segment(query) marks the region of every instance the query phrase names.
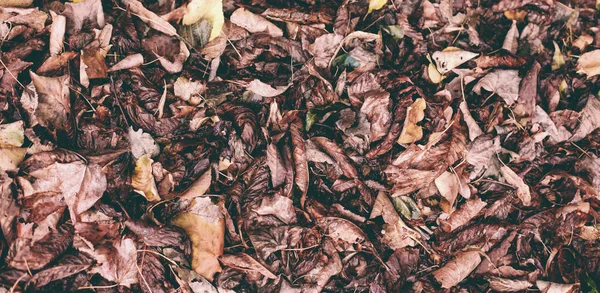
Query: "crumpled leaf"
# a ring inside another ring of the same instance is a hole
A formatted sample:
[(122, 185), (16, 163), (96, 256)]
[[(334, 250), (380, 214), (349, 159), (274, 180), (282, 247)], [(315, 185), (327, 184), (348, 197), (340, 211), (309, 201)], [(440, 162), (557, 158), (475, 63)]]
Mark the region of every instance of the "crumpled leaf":
[(101, 0), (85, 0), (87, 1), (69, 2), (65, 3), (65, 9), (62, 14), (66, 17), (66, 32), (69, 34), (73, 34), (79, 32), (86, 23), (93, 24), (95, 28), (103, 28), (105, 25), (105, 18)]
[(534, 284), (526, 280), (514, 280), (503, 278), (496, 277), (492, 277), (488, 279), (490, 285), (490, 289), (500, 292), (518, 292), (526, 290), (534, 285)]
[(587, 52), (580, 56), (577, 62), (577, 72), (581, 74), (585, 74), (589, 78), (594, 77), (592, 76), (600, 75), (600, 49), (598, 49), (593, 51)]
[(187, 59), (191, 55), (186, 45), (183, 41), (179, 41), (179, 53), (174, 56), (173, 61), (168, 60), (165, 56), (161, 56), (155, 53), (155, 55), (158, 59), (163, 68), (168, 72), (172, 74), (181, 72), (183, 70), (183, 66)]
[(448, 47), (442, 51), (438, 51), (433, 53), (432, 57), (435, 62), (436, 66), (438, 72), (443, 75), (451, 71), (461, 65), (474, 58), (478, 56), (479, 54), (466, 51), (453, 47)]
[(157, 156), (160, 152), (160, 147), (156, 143), (150, 134), (143, 132), (141, 128), (136, 131), (130, 126), (128, 130), (128, 137), (130, 144), (131, 151), (134, 157), (134, 158), (138, 159), (144, 155), (148, 154), (150, 158)]
[(57, 265), (36, 273), (28, 282), (25, 287), (37, 289), (53, 281), (63, 279), (88, 269), (92, 264), (91, 259), (83, 254), (79, 253), (77, 254), (68, 254), (59, 260)]
[(412, 105), (407, 108), (406, 120), (404, 120), (404, 126), (400, 135), (397, 141), (400, 144), (410, 144), (415, 142), (419, 140), (423, 137), (423, 131), (420, 125), (415, 124), (419, 122), (424, 119), (424, 111), (426, 108), (426, 101), (422, 98), (418, 98)]
[(507, 105), (511, 105), (516, 102), (518, 98), (519, 86), (521, 79), (518, 75), (518, 70), (495, 70), (485, 76), (473, 87), (473, 91), (478, 94), (481, 94), (481, 88), (498, 95), (503, 98)]
[(200, 81), (196, 81), (190, 80), (184, 76), (180, 76), (175, 82), (173, 86), (175, 96), (180, 98), (185, 101), (190, 101), (190, 103), (195, 104), (199, 103), (200, 99), (202, 99), (201, 95), (205, 92), (206, 86)]
[(332, 58), (336, 54), (341, 43), (344, 38), (342, 35), (331, 33), (333, 34), (325, 34), (320, 36), (315, 39), (313, 43), (308, 46), (308, 51), (314, 58), (314, 62), (317, 67), (323, 68), (327, 68)]
[(266, 33), (272, 37), (276, 38), (283, 36), (283, 31), (278, 27), (265, 18), (259, 15), (255, 14), (244, 8), (239, 8), (232, 13), (230, 20), (233, 24), (240, 26), (252, 33)]
[(600, 127), (600, 115), (598, 115), (600, 108), (600, 98), (592, 96), (589, 96), (588, 100), (586, 105), (580, 113), (581, 115), (580, 120), (581, 122), (569, 140), (575, 142), (579, 141), (587, 136), (595, 130)]
[(209, 281), (213, 280), (214, 274), (222, 270), (218, 260), (219, 256), (223, 256), (224, 246), (225, 220), (219, 207), (211, 202), (210, 198), (206, 197), (196, 197), (190, 205), (189, 210), (178, 215), (171, 221), (172, 224), (185, 230), (192, 243), (192, 267), (194, 271), (201, 275)]
[(510, 167), (503, 165), (500, 169), (500, 173), (506, 181), (508, 183), (516, 187), (517, 189), (517, 196), (525, 206), (529, 206), (531, 203), (531, 198), (530, 189), (528, 185), (524, 182), (522, 178), (517, 175)]
[(152, 173), (152, 163), (154, 162), (151, 158), (151, 154), (145, 154), (137, 159), (133, 175), (131, 181), (131, 186), (136, 190), (134, 191), (138, 193), (145, 197), (149, 201), (160, 201), (161, 199), (159, 194), (157, 188), (154, 177)]
[(192, 0), (187, 5), (186, 12), (183, 16), (182, 21), (182, 25), (191, 25), (197, 23), (201, 20), (207, 20), (211, 25), (210, 33), (208, 41), (211, 41), (220, 35), (223, 26), (225, 21), (224, 17), (222, 0)]
[(27, 152), (27, 148), (21, 148), (24, 142), (24, 135), (23, 120), (6, 124), (0, 124), (0, 169), (5, 170), (15, 170), (24, 158)]
[(481, 261), (481, 256), (479, 251), (467, 251), (458, 253), (455, 258), (451, 260), (441, 268), (433, 272), (434, 279), (440, 283), (442, 288), (451, 288), (459, 284), (464, 279), (478, 266)]

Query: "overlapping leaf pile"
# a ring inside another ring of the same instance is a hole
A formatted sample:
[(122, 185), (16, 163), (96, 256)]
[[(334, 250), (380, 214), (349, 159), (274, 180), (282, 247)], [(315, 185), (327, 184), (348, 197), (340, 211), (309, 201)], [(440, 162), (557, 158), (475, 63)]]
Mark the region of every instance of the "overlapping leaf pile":
[(28, 1), (0, 0), (0, 209), (1, 247), (0, 292), (527, 292), (597, 292), (600, 285), (600, 77), (600, 2), (593, 0), (335, 0), (236, 0), (148, 1), (130, 0)]

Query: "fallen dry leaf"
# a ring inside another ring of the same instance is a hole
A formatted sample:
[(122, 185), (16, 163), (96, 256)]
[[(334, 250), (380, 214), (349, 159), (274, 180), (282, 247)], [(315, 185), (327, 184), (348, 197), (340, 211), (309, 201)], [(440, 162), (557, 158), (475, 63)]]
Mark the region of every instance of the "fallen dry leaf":
[(397, 141), (400, 144), (408, 144), (413, 143), (419, 140), (423, 137), (423, 132), (421, 126), (415, 124), (419, 122), (424, 119), (424, 111), (426, 108), (426, 102), (424, 98), (419, 98), (410, 106), (407, 109), (406, 119), (404, 121), (404, 126), (400, 135)]
[(134, 191), (138, 193), (145, 197), (149, 201), (160, 201), (160, 196), (159, 196), (156, 184), (154, 177), (152, 173), (152, 163), (154, 162), (151, 158), (151, 154), (146, 153), (139, 157), (136, 162), (135, 167), (131, 181), (131, 186), (136, 190)]
[(239, 8), (232, 13), (230, 20), (233, 24), (240, 26), (252, 33), (256, 33), (263, 32), (268, 34), (273, 37), (282, 37), (283, 33), (281, 29), (269, 21), (265, 18), (259, 15), (255, 14), (244, 8)]
[(214, 279), (214, 274), (222, 270), (218, 260), (219, 256), (223, 255), (224, 244), (225, 222), (220, 209), (217, 205), (212, 204), (210, 198), (206, 197), (196, 197), (190, 204), (189, 211), (181, 213), (172, 220), (173, 224), (185, 230), (192, 243), (192, 268), (199, 274), (210, 281)]
[(451, 260), (441, 268), (433, 272), (434, 278), (441, 284), (442, 288), (451, 288), (459, 284), (463, 280), (478, 266), (481, 261), (481, 256), (479, 251), (468, 251), (458, 253), (455, 258)]
[(588, 52), (581, 55), (577, 62), (577, 72), (581, 74), (585, 74), (589, 78), (600, 74), (600, 50), (596, 50)]

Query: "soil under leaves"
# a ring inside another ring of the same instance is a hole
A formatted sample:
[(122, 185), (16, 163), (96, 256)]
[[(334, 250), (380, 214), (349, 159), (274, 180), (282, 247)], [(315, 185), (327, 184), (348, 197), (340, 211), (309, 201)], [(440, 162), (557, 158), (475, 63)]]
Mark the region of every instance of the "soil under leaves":
[(35, 1), (0, 0), (0, 266), (0, 292), (546, 292), (600, 292), (600, 257), (600, 1), (592, 0), (333, 0), (227, 0), (157, 1), (121, 0)]

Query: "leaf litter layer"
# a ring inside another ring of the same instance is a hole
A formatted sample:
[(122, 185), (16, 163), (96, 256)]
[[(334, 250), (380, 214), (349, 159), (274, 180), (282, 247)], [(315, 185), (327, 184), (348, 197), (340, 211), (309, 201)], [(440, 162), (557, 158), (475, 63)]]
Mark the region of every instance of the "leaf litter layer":
[(595, 0), (334, 0), (196, 0), (186, 1), (94, 0), (62, 1), (0, 0), (0, 250), (0, 292), (597, 292), (600, 285), (600, 96), (600, 2)]

